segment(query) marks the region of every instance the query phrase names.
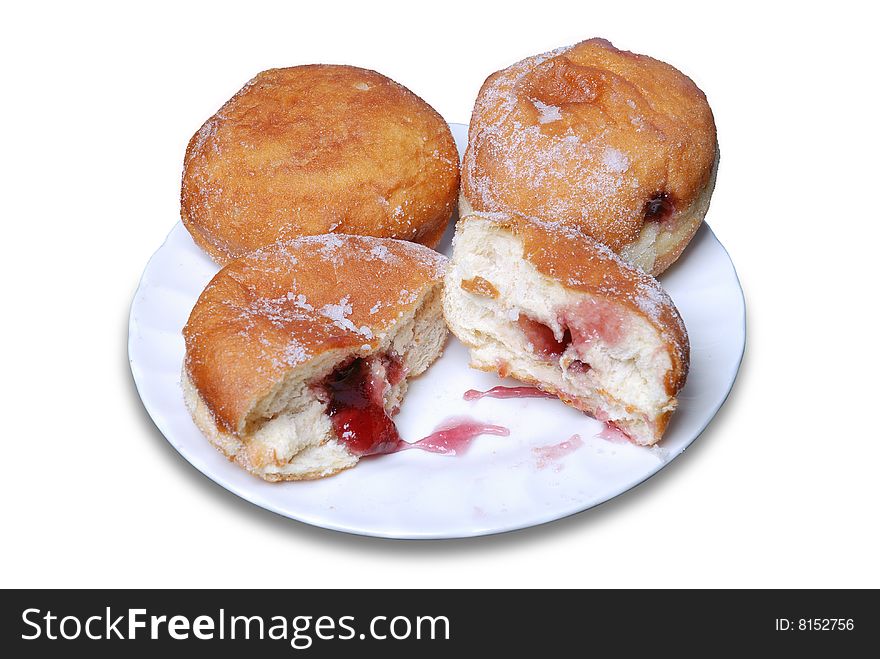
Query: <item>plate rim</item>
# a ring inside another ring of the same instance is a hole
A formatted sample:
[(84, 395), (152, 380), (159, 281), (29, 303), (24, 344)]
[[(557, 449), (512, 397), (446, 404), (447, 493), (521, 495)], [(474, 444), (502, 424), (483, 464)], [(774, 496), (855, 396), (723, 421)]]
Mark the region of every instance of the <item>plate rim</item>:
[[(282, 518), (311, 526), (357, 536), (396, 540), (446, 540), (493, 536), (546, 525), (589, 511), (605, 504), (636, 488), (663, 471), (701, 437), (728, 399), (735, 385), (744, 357), (747, 341), (747, 311), (744, 292), (735, 264), (728, 250), (705, 220), (701, 223), (720, 247), (732, 271), (738, 294), (739, 312), (738, 336), (741, 346), (731, 372), (725, 375), (726, 393), (706, 416), (703, 425), (681, 449), (660, 464), (656, 470), (633, 482), (628, 482), (605, 499), (573, 510), (551, 515), (538, 521), (526, 521), (485, 529), (475, 529), (469, 532), (408, 532), (380, 531), (337, 524), (329, 520), (317, 520), (293, 514), (222, 479), (199, 467), (197, 457), (189, 455), (169, 438), (169, 431), (164, 426), (165, 414), (144, 398), (143, 372), (134, 357), (138, 322), (135, 316), (135, 307), (152, 262), (182, 224), (179, 219), (168, 232), (162, 243), (151, 255), (144, 267), (129, 306), (127, 351), (131, 376), (140, 401), (154, 425), (166, 441), (189, 466), (216, 485), (250, 504), (268, 511)], [(468, 125), (449, 122), (449, 126), (459, 126), (467, 130)]]

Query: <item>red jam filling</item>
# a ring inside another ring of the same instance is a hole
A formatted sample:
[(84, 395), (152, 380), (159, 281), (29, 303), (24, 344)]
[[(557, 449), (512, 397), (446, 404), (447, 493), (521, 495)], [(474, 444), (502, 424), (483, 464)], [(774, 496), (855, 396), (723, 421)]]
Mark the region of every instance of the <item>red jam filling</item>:
[(406, 369), (398, 356), (394, 353), (390, 353), (381, 359), (385, 367), (387, 381), (389, 385), (394, 386), (400, 383), (406, 374)]
[(328, 404), (327, 412), (338, 440), (352, 453), (359, 456), (393, 453), (403, 450), (416, 449), (448, 455), (462, 455), (477, 436), (487, 434), (508, 436), (509, 430), (505, 427), (482, 423), (467, 417), (451, 418), (440, 424), (433, 433), (416, 442), (408, 443), (402, 440), (393, 421), (386, 412), (384, 405), (384, 394), (387, 386), (397, 384), (405, 375), (405, 369), (396, 355), (391, 354), (378, 358), (357, 358), (332, 373), (322, 385)]
[(562, 341), (557, 341), (551, 328), (544, 324), (520, 314), (518, 321), (520, 327), (531, 344), (535, 353), (544, 357), (551, 358), (559, 358), (572, 341), (572, 336), (570, 332), (566, 330)]
[(568, 370), (574, 373), (579, 374), (585, 374), (591, 369), (590, 365), (580, 360), (572, 360), (568, 365)]
[[(615, 305), (598, 298), (591, 298), (559, 312), (558, 320), (564, 329), (563, 340), (559, 342), (549, 326), (523, 315), (518, 316), (518, 325), (531, 345), (533, 353), (547, 360), (559, 359), (571, 344), (579, 355), (584, 355), (590, 344), (598, 340), (610, 345), (616, 345), (624, 336), (623, 320)], [(575, 358), (568, 363), (567, 368), (572, 373), (583, 374), (591, 370), (591, 364)]]
[(672, 213), (674, 208), (671, 196), (665, 192), (658, 192), (650, 199), (645, 203), (644, 210), (645, 221), (662, 221), (668, 218)]
[(355, 455), (363, 456), (394, 451), (401, 440), (394, 423), (385, 411), (384, 402), (384, 391), (389, 379), (388, 368), (383, 368), (381, 361), (356, 357), (354, 361), (331, 374), (323, 384), (328, 396), (328, 414), (337, 437)]

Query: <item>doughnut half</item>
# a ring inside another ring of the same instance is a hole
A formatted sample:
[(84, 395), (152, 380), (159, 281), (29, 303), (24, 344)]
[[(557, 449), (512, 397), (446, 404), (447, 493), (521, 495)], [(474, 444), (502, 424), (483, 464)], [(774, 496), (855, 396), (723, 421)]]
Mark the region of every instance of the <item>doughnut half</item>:
[(448, 126), (436, 111), (412, 92), (377, 72), (349, 66), (311, 65), (269, 70), (258, 74), (198, 130), (186, 149), (181, 192), (181, 218), (197, 244), (221, 264), (261, 247), (305, 235), (336, 233), (390, 237), (436, 246), (445, 230), (456, 202), (459, 179), (458, 154)]
[(606, 247), (575, 229), (517, 216), (475, 213), (458, 221), (452, 260), (446, 277), (443, 301), (445, 318), (452, 332), (470, 348), (471, 366), (530, 383), (622, 431), (637, 444), (650, 445), (659, 441), (677, 404), (676, 396), (686, 381), (690, 348), (685, 326), (672, 301), (654, 278), (631, 266)]
[(479, 92), (471, 120), (468, 146), (462, 166), (463, 217), (470, 208), (483, 212), (505, 212), (526, 215), (573, 226), (607, 246), (644, 271), (656, 275), (670, 266), (679, 256), (697, 230), (708, 209), (719, 159), (713, 115), (702, 91), (685, 75), (662, 61), (619, 50), (603, 39), (593, 39), (568, 47), (531, 57), (489, 76)]
[(268, 481), (311, 479), (327, 476), (356, 464), (362, 455), (391, 451), (399, 440), (391, 415), (396, 412), (407, 388), (407, 378), (419, 375), (441, 354), (447, 333), (442, 314), (440, 290), (447, 259), (422, 245), (390, 239), (329, 234), (302, 238), (266, 248), (229, 263), (212, 279), (199, 298), (183, 331), (186, 347), (182, 383), (186, 402), (198, 427), (218, 449), (248, 471)]

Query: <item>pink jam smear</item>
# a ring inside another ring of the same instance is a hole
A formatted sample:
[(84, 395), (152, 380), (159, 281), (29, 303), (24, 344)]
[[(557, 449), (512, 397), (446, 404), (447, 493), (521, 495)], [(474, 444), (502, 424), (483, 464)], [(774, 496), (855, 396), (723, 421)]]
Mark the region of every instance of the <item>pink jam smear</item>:
[(434, 453), (457, 456), (465, 454), (472, 442), (478, 436), (488, 434), (502, 436), (507, 436), (511, 433), (508, 428), (502, 426), (483, 423), (468, 417), (452, 417), (443, 422), (435, 428), (434, 432), (426, 437), (412, 443), (402, 441), (395, 447), (394, 452), (403, 450), (416, 449)]
[(628, 443), (632, 440), (626, 434), (611, 421), (609, 416), (603, 409), (597, 409), (591, 416), (604, 424), (602, 431), (594, 436), (615, 443)]
[(515, 387), (497, 386), (485, 391), (481, 391), (473, 389), (466, 391), (463, 396), (463, 400), (470, 401), (477, 400), (485, 397), (501, 399), (520, 398), (555, 398), (557, 397), (534, 387), (523, 386)]
[(544, 469), (550, 466), (554, 467), (555, 471), (561, 471), (563, 465), (559, 463), (561, 459), (577, 450), (583, 446), (583, 440), (578, 434), (574, 434), (569, 439), (557, 444), (533, 448), (532, 452), (536, 456), (538, 469)]
[(623, 335), (622, 319), (617, 309), (611, 304), (599, 299), (590, 299), (581, 302), (573, 308), (565, 310), (562, 315), (565, 324), (571, 332), (572, 341), (576, 347), (587, 345), (598, 338), (609, 345), (614, 345), (622, 339)]
[(630, 443), (630, 439), (622, 430), (611, 424), (606, 422), (602, 431), (596, 435), (598, 437), (602, 439), (616, 443)]

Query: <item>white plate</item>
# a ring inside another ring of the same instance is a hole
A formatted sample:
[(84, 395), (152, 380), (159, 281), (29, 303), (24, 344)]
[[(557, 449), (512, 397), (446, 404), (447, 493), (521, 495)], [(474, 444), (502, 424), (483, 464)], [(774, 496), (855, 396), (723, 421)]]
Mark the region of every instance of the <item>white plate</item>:
[[(179, 222), (147, 265), (132, 304), (129, 331), (129, 354), (133, 375), (143, 403), (159, 429), (182, 456), (216, 483), (258, 506), (309, 524), (358, 534), (398, 538), (454, 538), (509, 531), (558, 519), (597, 505), (641, 483), (686, 449), (700, 434), (723, 403), (735, 379), (745, 344), (745, 311), (742, 293), (731, 259), (705, 223), (680, 260), (661, 279), (685, 319), (691, 342), (691, 370), (686, 386), (679, 396), (680, 405), (660, 446), (650, 449), (600, 439), (602, 424), (554, 400), (530, 399), (464, 401), (461, 394), (471, 388), (484, 390), (504, 382), (491, 375), (468, 368), (466, 349), (452, 336), (444, 354), (423, 376), (414, 380), (396, 422), (402, 436), (411, 440), (427, 436), (442, 419), (461, 414), (511, 428), (510, 437), (488, 436), (479, 437), (464, 456), (452, 457), (412, 450), (363, 460), (354, 468), (324, 480), (275, 484), (262, 482), (228, 461), (204, 439), (190, 418), (183, 401), (179, 381), (184, 348), (181, 330), (200, 292), (218, 268), (195, 244)], [(584, 440), (580, 449), (549, 461), (538, 448), (562, 443), (576, 433)], [(466, 125), (450, 125), (461, 152), (466, 141)], [(439, 249), (449, 254), (451, 229)]]

